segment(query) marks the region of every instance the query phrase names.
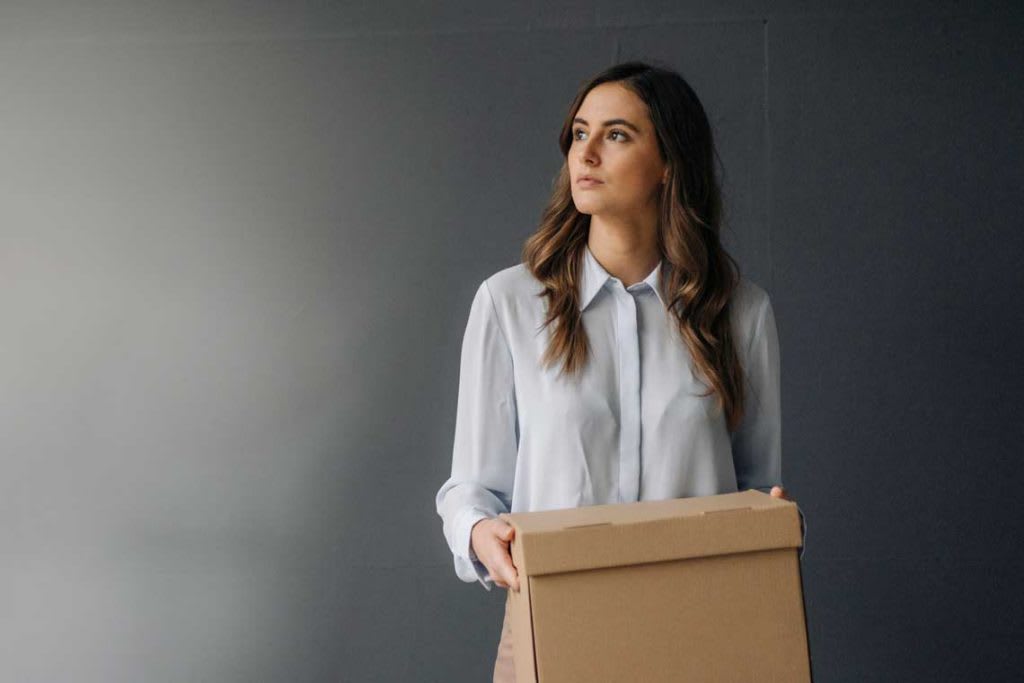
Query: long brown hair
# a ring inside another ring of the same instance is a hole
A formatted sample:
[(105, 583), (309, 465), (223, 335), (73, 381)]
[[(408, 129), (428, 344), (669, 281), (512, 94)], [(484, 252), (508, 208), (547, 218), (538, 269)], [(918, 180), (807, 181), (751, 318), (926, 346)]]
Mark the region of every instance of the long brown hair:
[[(691, 353), (697, 371), (711, 387), (703, 396), (716, 392), (718, 405), (725, 413), (728, 430), (733, 431), (743, 417), (744, 395), (741, 364), (734, 345), (729, 306), (740, 279), (740, 267), (720, 242), (721, 194), (713, 163), (717, 157), (709, 121), (697, 95), (682, 76), (669, 68), (632, 60), (611, 67), (580, 86), (563, 124), (558, 143), (566, 159), (572, 144), (573, 120), (587, 93), (602, 82), (617, 82), (629, 89), (647, 104), (662, 160), (669, 166), (668, 182), (662, 186), (657, 241), (663, 261), (660, 286), (667, 307), (675, 316), (681, 337)], [(589, 238), (590, 216), (578, 212), (572, 199), (569, 169), (566, 161), (554, 181), (553, 192), (536, 231), (525, 241), (521, 260), (545, 287), (539, 295), (547, 299), (547, 316), (542, 327), (556, 324), (541, 363), (548, 367), (561, 360), (561, 374), (577, 374), (588, 360), (588, 345), (579, 305), (577, 285), (582, 275), (584, 252)]]

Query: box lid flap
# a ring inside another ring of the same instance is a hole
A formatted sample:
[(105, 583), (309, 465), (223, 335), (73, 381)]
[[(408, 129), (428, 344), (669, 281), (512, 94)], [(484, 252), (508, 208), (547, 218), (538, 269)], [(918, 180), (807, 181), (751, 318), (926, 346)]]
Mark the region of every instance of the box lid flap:
[(597, 505), (535, 512), (504, 513), (499, 516), (517, 529), (511, 548), (513, 560), (521, 576), (528, 576), (780, 548), (800, 547), (802, 539), (796, 503), (773, 497), (755, 489), (745, 491), (708, 496), (618, 504)]

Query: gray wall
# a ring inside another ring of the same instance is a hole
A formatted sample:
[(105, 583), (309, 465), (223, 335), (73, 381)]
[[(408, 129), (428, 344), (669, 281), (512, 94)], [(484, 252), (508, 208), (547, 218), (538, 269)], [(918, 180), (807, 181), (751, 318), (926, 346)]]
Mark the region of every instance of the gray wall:
[(457, 580), (432, 501), (450, 466), (459, 348), (472, 293), (484, 277), (517, 261), (520, 245), (535, 225), (559, 163), (557, 129), (577, 83), (620, 58), (647, 57), (669, 61), (692, 82), (712, 117), (726, 171), (727, 245), (775, 303), (783, 354), (784, 482), (809, 516), (804, 581), (817, 682), (1015, 680), (1021, 668), (1022, 605), (1022, 314), (1022, 14), (1014, 3), (769, 2), (523, 3), (90, 3), (66, 1), (0, 4), (0, 680), (13, 682), (210, 681), (489, 681), (505, 595)]

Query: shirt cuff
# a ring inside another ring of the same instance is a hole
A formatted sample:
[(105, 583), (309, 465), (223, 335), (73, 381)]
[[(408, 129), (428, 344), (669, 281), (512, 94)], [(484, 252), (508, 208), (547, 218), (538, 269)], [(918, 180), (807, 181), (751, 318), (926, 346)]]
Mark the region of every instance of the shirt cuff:
[(459, 575), (469, 581), (477, 580), (488, 592), (492, 589), (493, 581), (486, 567), (478, 558), (472, 546), (471, 532), (474, 525), (480, 520), (492, 517), (493, 516), (477, 508), (470, 508), (462, 516), (456, 530), (456, 546), (459, 550), (459, 554), (456, 558), (456, 569), (458, 570), (461, 563), (463, 571), (458, 571)]

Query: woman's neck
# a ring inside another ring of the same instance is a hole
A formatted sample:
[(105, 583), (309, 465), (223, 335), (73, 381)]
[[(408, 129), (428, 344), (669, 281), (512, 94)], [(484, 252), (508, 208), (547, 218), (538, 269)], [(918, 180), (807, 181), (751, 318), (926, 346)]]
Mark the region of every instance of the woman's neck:
[(605, 270), (618, 279), (627, 287), (645, 279), (662, 259), (657, 246), (656, 225), (631, 223), (618, 223), (594, 216), (591, 220), (588, 241), (588, 245), (595, 258)]

